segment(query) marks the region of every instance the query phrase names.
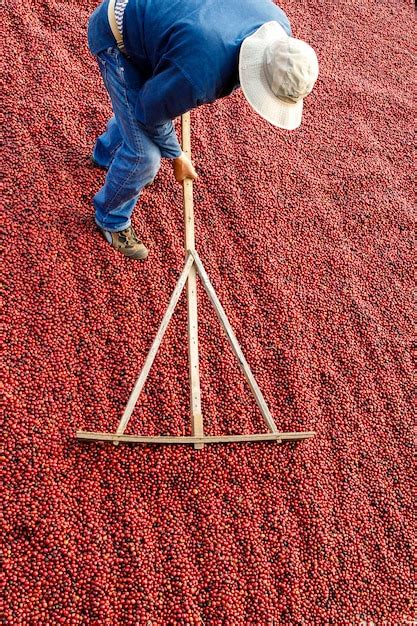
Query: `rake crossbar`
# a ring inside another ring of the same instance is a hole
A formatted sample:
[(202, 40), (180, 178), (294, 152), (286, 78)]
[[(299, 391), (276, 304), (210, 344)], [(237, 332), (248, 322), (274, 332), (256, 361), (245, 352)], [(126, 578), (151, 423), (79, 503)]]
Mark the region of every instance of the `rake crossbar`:
[(199, 437), (195, 436), (149, 436), (127, 435), (118, 435), (114, 433), (78, 431), (77, 438), (81, 440), (92, 441), (103, 441), (112, 442), (116, 444), (120, 442), (126, 443), (193, 444), (230, 443), (269, 441), (275, 441), (280, 444), (283, 441), (297, 441), (311, 438), (316, 434), (313, 432), (296, 432), (268, 433), (241, 435), (233, 435), (211, 436), (207, 435)]

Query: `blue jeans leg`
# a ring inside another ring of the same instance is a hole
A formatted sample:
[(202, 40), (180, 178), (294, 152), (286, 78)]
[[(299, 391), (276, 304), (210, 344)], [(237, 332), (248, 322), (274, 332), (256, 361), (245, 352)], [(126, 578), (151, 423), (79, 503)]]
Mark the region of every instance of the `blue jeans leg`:
[[(160, 167), (161, 154), (159, 149), (141, 128), (134, 116), (134, 109), (139, 90), (142, 85), (142, 80), (140, 75), (128, 59), (127, 60), (116, 47), (108, 49), (97, 56), (101, 73), (112, 103), (116, 126), (111, 121), (106, 131), (104, 141), (99, 143), (100, 148), (107, 148), (107, 156), (114, 150), (104, 185), (94, 197), (95, 217), (96, 222), (101, 228), (113, 232), (123, 230), (131, 225), (131, 216), (136, 203), (144, 186), (153, 180)], [(121, 142), (116, 149), (113, 142), (117, 129), (120, 134)]]
[(117, 124), (115, 116), (112, 116), (107, 124), (105, 132), (98, 137), (92, 155), (95, 162), (102, 167), (109, 168), (114, 157), (115, 153), (122, 143), (122, 139), (120, 131)]

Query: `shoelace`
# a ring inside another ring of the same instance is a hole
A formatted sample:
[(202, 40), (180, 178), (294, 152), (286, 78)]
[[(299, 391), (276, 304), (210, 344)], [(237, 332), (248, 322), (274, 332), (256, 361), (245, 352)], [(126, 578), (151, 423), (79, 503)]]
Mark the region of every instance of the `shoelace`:
[(120, 238), (122, 237), (128, 245), (134, 243), (140, 244), (143, 242), (137, 238), (136, 234), (131, 227), (120, 232), (119, 237)]

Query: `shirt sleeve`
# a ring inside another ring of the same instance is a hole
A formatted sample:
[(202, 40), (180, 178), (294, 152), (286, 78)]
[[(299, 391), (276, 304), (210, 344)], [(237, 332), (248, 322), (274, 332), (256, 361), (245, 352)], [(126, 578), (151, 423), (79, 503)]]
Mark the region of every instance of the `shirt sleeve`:
[(182, 151), (172, 121), (166, 122), (167, 123), (153, 126), (146, 126), (138, 120), (140, 125), (151, 140), (159, 147), (162, 157), (172, 159), (181, 155)]
[(169, 123), (176, 117), (186, 112), (202, 103), (198, 96), (198, 90), (179, 66), (171, 59), (163, 58), (156, 68), (153, 75), (144, 85), (138, 95), (135, 108), (135, 116), (143, 126), (152, 128)]

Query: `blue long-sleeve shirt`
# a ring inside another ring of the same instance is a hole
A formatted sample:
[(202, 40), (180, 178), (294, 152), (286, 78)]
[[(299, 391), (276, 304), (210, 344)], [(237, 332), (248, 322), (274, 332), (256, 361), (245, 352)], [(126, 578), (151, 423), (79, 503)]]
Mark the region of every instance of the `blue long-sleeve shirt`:
[[(270, 0), (129, 0), (125, 10), (123, 25), (123, 38), (127, 52), (138, 73), (138, 92), (135, 110), (137, 120), (160, 147), (171, 140), (175, 134), (171, 123), (174, 118), (202, 104), (209, 103), (229, 94), (239, 85), (238, 68), (239, 51), (243, 39), (253, 33), (265, 22), (277, 21), (290, 36), (291, 30), (287, 15)], [(107, 19), (108, 0), (104, 1), (94, 12), (89, 21), (88, 40), (91, 53), (96, 54), (116, 44)], [(165, 156), (178, 156), (179, 146), (174, 154), (161, 154)]]

